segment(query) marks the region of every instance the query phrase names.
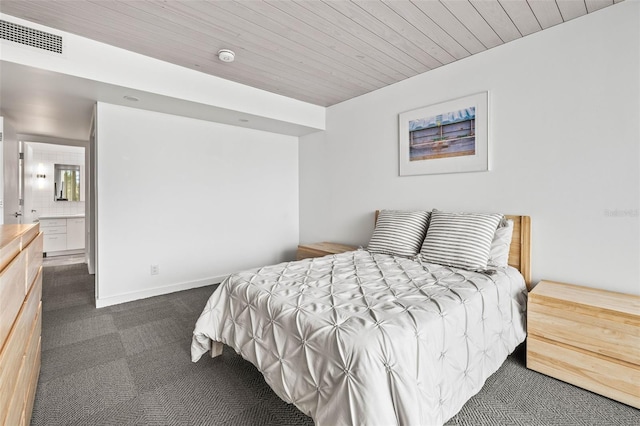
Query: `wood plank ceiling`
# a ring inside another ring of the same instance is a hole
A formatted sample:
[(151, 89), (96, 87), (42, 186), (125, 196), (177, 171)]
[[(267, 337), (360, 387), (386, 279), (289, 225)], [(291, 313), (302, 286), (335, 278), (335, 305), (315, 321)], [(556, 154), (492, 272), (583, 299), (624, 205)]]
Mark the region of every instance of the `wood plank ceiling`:
[[(621, 0), (326, 0), (209, 1), (141, 0), (1, 0), (0, 12), (223, 78), (318, 105), (329, 106), (559, 24), (611, 5)], [(218, 49), (234, 50), (237, 58), (233, 63), (223, 63), (217, 57)]]

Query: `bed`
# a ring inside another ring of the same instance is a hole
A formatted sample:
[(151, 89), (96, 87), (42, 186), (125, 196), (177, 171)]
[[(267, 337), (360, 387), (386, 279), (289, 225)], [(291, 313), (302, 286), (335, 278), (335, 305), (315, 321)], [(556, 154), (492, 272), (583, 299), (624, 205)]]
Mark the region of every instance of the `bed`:
[[(295, 405), (318, 425), (440, 425), (456, 414), (468, 399), (479, 391), (487, 378), (499, 368), (506, 358), (526, 337), (525, 315), (527, 291), (530, 280), (530, 218), (526, 216), (503, 216), (511, 222), (506, 265), (476, 271), (430, 262), (427, 255), (402, 256), (374, 251), (373, 238), (368, 248), (334, 255), (278, 264), (236, 273), (228, 277), (212, 294), (196, 324), (191, 347), (192, 361), (196, 362), (209, 350), (213, 358), (221, 353), (225, 343), (258, 368), (269, 385), (280, 398)], [(422, 243), (423, 249), (436, 222), (432, 212)]]

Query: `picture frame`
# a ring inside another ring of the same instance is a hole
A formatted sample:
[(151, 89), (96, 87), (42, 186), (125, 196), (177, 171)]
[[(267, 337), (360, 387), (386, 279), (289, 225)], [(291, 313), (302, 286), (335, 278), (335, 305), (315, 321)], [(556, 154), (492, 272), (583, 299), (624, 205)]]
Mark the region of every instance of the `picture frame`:
[(488, 140), (488, 91), (475, 94), (431, 105), (399, 114), (399, 176), (489, 171)]

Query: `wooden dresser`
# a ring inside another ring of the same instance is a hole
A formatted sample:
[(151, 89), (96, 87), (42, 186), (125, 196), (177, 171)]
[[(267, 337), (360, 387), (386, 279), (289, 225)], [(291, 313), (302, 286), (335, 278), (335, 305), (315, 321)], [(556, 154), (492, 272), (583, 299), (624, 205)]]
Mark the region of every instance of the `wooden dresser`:
[(640, 409), (640, 297), (636, 296), (548, 281), (540, 281), (529, 295), (527, 322), (527, 367), (545, 374)]
[(358, 247), (336, 243), (326, 242), (321, 242), (317, 243), (313, 243), (298, 246), (297, 255), (297, 260), (300, 260), (308, 258), (320, 257), (332, 254), (336, 254), (356, 250)]
[(0, 406), (0, 425), (29, 425), (40, 369), (41, 335), (42, 252), (43, 246), (43, 238), (37, 223), (26, 225), (0, 225)]

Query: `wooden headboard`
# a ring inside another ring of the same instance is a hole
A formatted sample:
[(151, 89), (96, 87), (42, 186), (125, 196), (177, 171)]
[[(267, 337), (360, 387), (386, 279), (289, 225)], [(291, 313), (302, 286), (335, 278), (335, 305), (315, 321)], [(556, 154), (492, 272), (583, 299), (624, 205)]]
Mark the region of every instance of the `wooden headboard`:
[(531, 261), (530, 257), (531, 253), (530, 241), (531, 225), (531, 218), (528, 216), (505, 215), (506, 219), (510, 219), (514, 222), (514, 226), (510, 248), (508, 264), (513, 267), (519, 270), (523, 276), (528, 290), (531, 290)]
[[(512, 239), (510, 247), (508, 264), (513, 267), (519, 270), (523, 276), (528, 290), (531, 290), (531, 262), (530, 257), (531, 253), (530, 248), (531, 219), (529, 216), (505, 215), (506, 219), (511, 219), (514, 223)], [(378, 218), (379, 210), (375, 210), (375, 224)]]

